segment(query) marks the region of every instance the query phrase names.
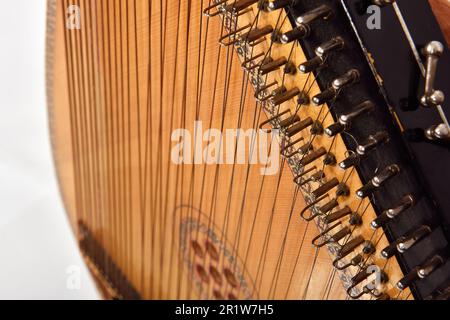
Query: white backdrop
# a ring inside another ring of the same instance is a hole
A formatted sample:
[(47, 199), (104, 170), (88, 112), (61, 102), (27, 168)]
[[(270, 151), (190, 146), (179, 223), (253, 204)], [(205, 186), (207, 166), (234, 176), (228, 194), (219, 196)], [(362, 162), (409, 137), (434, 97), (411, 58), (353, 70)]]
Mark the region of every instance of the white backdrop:
[[(1, 2), (0, 19), (0, 187), (0, 299), (97, 299), (97, 293), (79, 255), (74, 238), (69, 228), (61, 201), (54, 172), (49, 140), (45, 99), (45, 30), (46, 0), (15, 0)], [(80, 286), (67, 272), (80, 267)]]

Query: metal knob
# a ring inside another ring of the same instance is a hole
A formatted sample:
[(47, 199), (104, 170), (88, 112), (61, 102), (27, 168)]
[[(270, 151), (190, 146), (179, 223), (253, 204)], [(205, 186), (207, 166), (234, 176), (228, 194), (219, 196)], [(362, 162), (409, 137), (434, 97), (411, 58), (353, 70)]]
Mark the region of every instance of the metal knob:
[(441, 42), (436, 41), (432, 41), (423, 48), (422, 53), (426, 59), (425, 91), (424, 95), (421, 99), (421, 104), (426, 107), (435, 107), (443, 104), (445, 97), (444, 92), (434, 89), (435, 80), (437, 71), (438, 62), (440, 57), (443, 53), (444, 47)]

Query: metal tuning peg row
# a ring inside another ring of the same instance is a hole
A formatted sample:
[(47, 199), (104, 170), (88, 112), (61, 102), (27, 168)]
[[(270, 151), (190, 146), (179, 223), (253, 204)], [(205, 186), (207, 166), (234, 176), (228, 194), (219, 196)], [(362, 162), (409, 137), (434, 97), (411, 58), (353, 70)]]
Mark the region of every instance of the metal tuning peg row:
[(386, 143), (389, 141), (389, 137), (388, 133), (384, 131), (381, 131), (371, 136), (362, 144), (358, 145), (356, 149), (358, 154), (361, 156), (363, 156), (375, 149), (381, 145)]
[(233, 2), (233, 3), (226, 6), (225, 7), (225, 11), (230, 12), (228, 13), (236, 14), (245, 9), (246, 9), (252, 5), (257, 3), (261, 0), (237, 0)]

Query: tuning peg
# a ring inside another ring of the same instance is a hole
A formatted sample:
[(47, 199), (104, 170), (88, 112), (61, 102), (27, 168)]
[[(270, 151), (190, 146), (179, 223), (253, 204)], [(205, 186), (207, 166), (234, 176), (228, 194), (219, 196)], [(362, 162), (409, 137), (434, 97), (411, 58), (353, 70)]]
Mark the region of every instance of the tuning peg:
[(323, 147), (322, 147), (317, 150), (304, 157), (300, 162), (300, 165), (304, 167), (320, 158), (321, 157), (327, 154), (327, 150)]
[(397, 242), (397, 249), (400, 253), (404, 253), (409, 249), (415, 245), (421, 240), (432, 232), (432, 229), (428, 226), (424, 225), (411, 234), (407, 236), (401, 237)]
[(332, 16), (332, 12), (331, 8), (326, 5), (322, 5), (300, 16), (296, 19), (296, 23), (298, 26), (303, 25), (308, 25), (312, 22), (319, 19), (323, 19), (327, 20), (328, 19)]
[[(369, 270), (371, 266), (367, 266), (364, 268), (357, 274), (351, 279), (351, 285), (347, 290), (347, 294), (353, 299), (357, 299), (361, 297), (366, 294), (372, 293), (374, 289), (370, 289), (368, 285), (364, 286), (360, 292), (354, 296), (353, 291), (354, 287), (355, 288), (366, 280), (374, 273)], [(385, 283), (388, 281), (388, 277), (386, 273), (382, 270), (379, 270), (379, 279), (381, 283)], [(382, 296), (382, 294), (380, 294), (376, 296)]]
[(422, 53), (426, 58), (426, 75), (425, 92), (421, 100), (421, 104), (425, 107), (436, 107), (443, 104), (445, 97), (442, 91), (435, 90), (434, 85), (436, 76), (438, 61), (444, 50), (444, 46), (440, 42), (436, 41), (432, 41), (426, 45), (422, 51)]
[(267, 3), (267, 7), (268, 11), (275, 11), (283, 8), (289, 5), (295, 5), (295, 3), (299, 0), (273, 0), (275, 1), (270, 1)]
[(249, 24), (246, 25), (233, 31), (221, 37), (219, 40), (220, 45), (227, 47), (233, 45), (238, 42), (240, 38), (238, 35), (242, 32), (246, 30), (252, 26)]
[(302, 25), (297, 27), (292, 30), (285, 33), (280, 36), (280, 42), (283, 44), (287, 44), (297, 40), (299, 40), (308, 36), (309, 36), (310, 32), (310, 28), (308, 26)]
[(311, 175), (311, 177), (305, 180), (300, 183), (297, 184), (301, 187), (311, 182), (316, 182), (320, 181), (325, 178), (325, 173), (321, 170)]
[(439, 124), (441, 125), (436, 125), (429, 128), (425, 131), (425, 136), (430, 140), (450, 140), (450, 128), (445, 124)]
[(339, 204), (337, 200), (337, 198), (334, 198), (327, 203), (322, 206), (318, 209), (322, 214), (325, 214), (329, 212), (338, 206)]
[(350, 207), (346, 206), (346, 207), (326, 216), (324, 219), (324, 222), (328, 224), (332, 223), (343, 218), (352, 214), (353, 213)]
[(371, 181), (357, 191), (356, 194), (359, 198), (365, 198), (372, 194), (375, 190), (381, 186), (387, 181), (395, 176), (400, 173), (400, 168), (399, 166), (394, 164), (390, 166), (385, 169), (380, 173), (374, 177)]
[(395, 218), (412, 207), (415, 203), (415, 199), (413, 195), (412, 194), (408, 194), (402, 198), (399, 204), (392, 208), (384, 211), (381, 215), (371, 222), (371, 226), (373, 229), (377, 229), (381, 227), (383, 227)]
[(355, 256), (346, 264), (342, 265), (340, 264), (341, 260), (342, 259), (336, 259), (333, 263), (334, 268), (341, 271), (346, 269), (352, 266), (356, 266), (355, 267), (361, 264), (364, 260), (364, 255), (360, 254), (359, 254)]
[(337, 95), (338, 91), (358, 81), (360, 74), (356, 69), (352, 69), (340, 77), (336, 78), (332, 83), (330, 87), (321, 93), (313, 97), (312, 101), (316, 106), (320, 106), (334, 99)]
[(374, 135), (369, 136), (369, 138), (362, 144), (358, 145), (356, 149), (358, 154), (362, 156), (365, 155), (372, 150), (376, 148), (382, 144), (387, 143), (389, 140), (389, 136), (387, 132), (383, 131), (382, 131), (380, 132), (379, 132)]
[(347, 114), (341, 115), (336, 123), (325, 129), (325, 132), (328, 136), (333, 137), (338, 134), (350, 128), (353, 121), (359, 117), (365, 114), (372, 112), (375, 108), (374, 103), (370, 101), (366, 101), (355, 107), (353, 111)]
[(339, 167), (344, 170), (347, 170), (355, 166), (359, 163), (360, 159), (360, 157), (357, 153), (353, 153), (353, 151), (346, 159), (339, 163)]
[(286, 102), (299, 95), (300, 94), (300, 90), (298, 88), (294, 88), (290, 90), (278, 95), (274, 97), (273, 98), (272, 103), (273, 101), (274, 106), (278, 106)]
[(306, 129), (312, 125), (313, 125), (314, 122), (312, 118), (309, 117), (297, 123), (287, 130), (287, 136), (291, 138), (292, 137), (298, 133)]
[(242, 39), (248, 43), (251, 43), (256, 41), (270, 34), (274, 31), (272, 26), (268, 25), (267, 26), (260, 28), (255, 29), (250, 31), (242, 36)]
[(337, 178), (333, 178), (311, 193), (315, 199), (319, 198), (327, 193), (336, 187), (340, 185), (340, 183), (338, 179)]
[(428, 226), (423, 225), (419, 228), (413, 232), (412, 232), (407, 235), (401, 237), (392, 243), (381, 251), (381, 256), (386, 259), (389, 259), (397, 253), (397, 252), (402, 254), (417, 244), (432, 232), (432, 229)]
[(433, 257), (426, 262), (422, 265), (415, 268), (408, 273), (405, 277), (398, 281), (396, 285), (399, 290), (404, 290), (410, 286), (414, 282), (418, 280), (426, 278), (435, 271), (441, 266), (445, 263), (445, 259), (443, 255), (439, 254)]
[(265, 63), (264, 64), (260, 66), (259, 73), (261, 75), (265, 75), (273, 71), (278, 69), (282, 66), (288, 63), (287, 59), (284, 57), (283, 57), (276, 60)]
[(357, 236), (357, 237), (349, 241), (341, 248), (337, 254), (337, 257), (333, 263), (334, 266), (338, 265), (340, 261), (346, 257), (351, 253), (358, 247), (365, 242), (365, 239), (361, 236)]
[(326, 58), (334, 51), (341, 50), (344, 46), (344, 40), (340, 37), (336, 37), (331, 40), (323, 44), (316, 48), (315, 52), (317, 56), (299, 65), (299, 71), (302, 73), (307, 73), (318, 70), (324, 67)]
[(311, 30), (310, 23), (316, 20), (321, 19), (327, 19), (331, 17), (332, 13), (331, 9), (327, 5), (322, 5), (317, 8), (310, 11), (304, 14), (296, 19), (297, 27), (292, 30), (281, 35), (280, 39), (281, 43), (286, 44), (309, 36)]
[(237, 0), (232, 3), (232, 4), (225, 6), (225, 10), (228, 12), (233, 13), (238, 13), (242, 10), (247, 8), (254, 4), (255, 4), (259, 2), (259, 0)]

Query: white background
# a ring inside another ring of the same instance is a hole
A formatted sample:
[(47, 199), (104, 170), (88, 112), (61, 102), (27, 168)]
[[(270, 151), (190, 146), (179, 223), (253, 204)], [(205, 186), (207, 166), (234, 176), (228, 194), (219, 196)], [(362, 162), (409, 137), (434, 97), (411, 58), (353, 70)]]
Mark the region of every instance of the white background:
[[(0, 299), (96, 299), (98, 295), (82, 262), (62, 206), (54, 172), (49, 139), (45, 98), (45, 46), (46, 0), (15, 0), (13, 1), (1, 1), (0, 16)], [(68, 269), (72, 266), (79, 266), (81, 270), (81, 290), (68, 290)]]

